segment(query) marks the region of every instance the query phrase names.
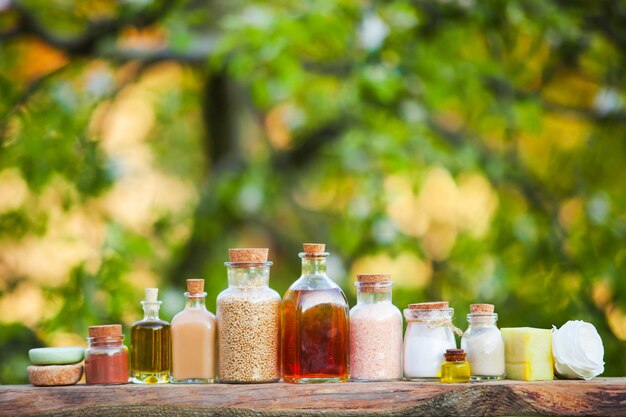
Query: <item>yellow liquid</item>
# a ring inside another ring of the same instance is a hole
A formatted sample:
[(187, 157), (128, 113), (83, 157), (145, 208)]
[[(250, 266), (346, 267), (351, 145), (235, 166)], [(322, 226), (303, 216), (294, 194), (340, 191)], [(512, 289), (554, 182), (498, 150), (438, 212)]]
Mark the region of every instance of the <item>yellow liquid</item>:
[(443, 362), (441, 370), (441, 383), (462, 383), (470, 381), (470, 367), (467, 361), (461, 362)]
[(169, 382), (171, 350), (171, 337), (170, 326), (167, 322), (159, 320), (154, 320), (146, 321), (142, 320), (134, 324), (131, 330), (131, 380), (135, 383), (156, 384)]

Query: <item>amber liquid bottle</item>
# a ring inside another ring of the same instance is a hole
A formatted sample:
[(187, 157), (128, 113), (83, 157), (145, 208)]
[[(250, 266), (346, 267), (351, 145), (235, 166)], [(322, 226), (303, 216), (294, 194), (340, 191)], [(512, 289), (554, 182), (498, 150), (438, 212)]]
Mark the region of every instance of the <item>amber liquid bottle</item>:
[(282, 355), (283, 381), (293, 383), (346, 382), (349, 378), (349, 310), (346, 298), (342, 290), (327, 275), (326, 259), (328, 255), (324, 250), (325, 244), (304, 244), (304, 252), (300, 254), (302, 261), (302, 275), (289, 289), (283, 298), (282, 307)]
[(159, 310), (161, 302), (157, 301), (158, 289), (154, 288), (146, 288), (146, 300), (141, 301), (144, 311), (144, 318), (134, 323), (131, 330), (131, 382), (142, 384), (160, 384), (169, 382), (171, 350), (171, 329), (169, 323), (159, 319)]

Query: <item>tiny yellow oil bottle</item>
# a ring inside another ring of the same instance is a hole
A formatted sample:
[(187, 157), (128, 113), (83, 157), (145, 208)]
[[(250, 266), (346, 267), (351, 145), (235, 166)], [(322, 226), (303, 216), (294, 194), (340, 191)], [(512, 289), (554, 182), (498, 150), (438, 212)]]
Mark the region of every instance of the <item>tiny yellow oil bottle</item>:
[(463, 349), (448, 349), (444, 355), (446, 361), (442, 364), (441, 373), (441, 383), (464, 383), (470, 381), (470, 368), (469, 363), (465, 360), (466, 355)]
[(134, 323), (131, 330), (131, 382), (139, 384), (161, 384), (169, 382), (171, 350), (171, 329), (169, 323), (159, 319), (159, 311), (161, 302), (157, 300), (158, 296), (158, 288), (145, 288), (145, 300), (141, 301), (144, 311), (144, 319)]

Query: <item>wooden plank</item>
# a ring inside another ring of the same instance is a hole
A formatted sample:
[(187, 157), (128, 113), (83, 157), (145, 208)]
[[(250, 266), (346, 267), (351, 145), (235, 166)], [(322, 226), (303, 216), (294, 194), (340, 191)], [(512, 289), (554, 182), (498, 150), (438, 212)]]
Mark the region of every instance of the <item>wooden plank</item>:
[(176, 417), (201, 415), (225, 417), (238, 416), (358, 416), (487, 415), (583, 415), (626, 416), (626, 378), (600, 378), (590, 381), (566, 381), (532, 382), (504, 381), (464, 384), (452, 384), (404, 382), (301, 385), (284, 384), (230, 385), (219, 384), (205, 385), (174, 385), (152, 386), (129, 385), (115, 386), (81, 386), (38, 388), (30, 386), (0, 386), (0, 415), (5, 416), (172, 416)]

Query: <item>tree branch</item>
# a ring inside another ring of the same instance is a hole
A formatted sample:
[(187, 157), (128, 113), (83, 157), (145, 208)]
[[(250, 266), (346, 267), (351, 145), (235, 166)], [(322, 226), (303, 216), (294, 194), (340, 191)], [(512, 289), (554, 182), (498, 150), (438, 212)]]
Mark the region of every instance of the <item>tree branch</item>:
[(183, 51), (176, 51), (168, 49), (149, 50), (137, 49), (117, 49), (98, 54), (97, 57), (103, 58), (113, 62), (117, 62), (122, 63), (130, 61), (139, 61), (147, 63), (154, 63), (164, 61), (174, 61), (191, 64), (204, 64), (213, 51), (213, 44), (205, 48), (201, 48), (193, 50)]
[(4, 142), (8, 123), (11, 116), (22, 108), (37, 91), (48, 81), (52, 78), (65, 70), (70, 64), (65, 64), (60, 67), (49, 72), (41, 76), (33, 81), (20, 93), (12, 104), (8, 111), (1, 115), (0, 116), (0, 147)]
[[(179, 258), (168, 275), (170, 282), (176, 282), (190, 276), (200, 273), (211, 247), (210, 242), (218, 237), (223, 231), (222, 226), (231, 229), (236, 227), (242, 222), (228, 209), (227, 202), (219, 198), (210, 185), (218, 182), (222, 176), (240, 171), (245, 168), (245, 162), (241, 160), (239, 145), (239, 131), (236, 118), (238, 114), (237, 104), (231, 79), (224, 73), (209, 75), (206, 81), (203, 92), (202, 112), (205, 129), (204, 150), (207, 162), (207, 171), (205, 175), (205, 181), (199, 203), (194, 214), (194, 224), (193, 233), (182, 249)], [(215, 217), (215, 213), (219, 213), (223, 220), (222, 225), (216, 226), (211, 227), (208, 223), (213, 222)]]
[(34, 13), (21, 2), (13, 2), (12, 9), (18, 13), (18, 23), (14, 28), (4, 33), (3, 37), (13, 37), (21, 35), (33, 35), (38, 37), (48, 44), (70, 55), (81, 56), (95, 55), (98, 44), (104, 38), (118, 34), (123, 28), (130, 26), (141, 28), (149, 26), (157, 22), (165, 16), (178, 2), (174, 0), (170, 1), (162, 0), (157, 3), (156, 7), (148, 7), (134, 14), (113, 19), (94, 21), (89, 22), (86, 29), (79, 35), (74, 37), (64, 37), (45, 28)]
[(537, 101), (546, 111), (573, 114), (579, 117), (591, 120), (595, 122), (620, 123), (626, 123), (626, 112), (622, 110), (604, 113), (588, 107), (572, 106), (554, 102), (546, 99), (540, 94), (540, 91), (523, 91), (518, 89), (505, 79), (493, 77), (485, 77), (484, 82), (485, 86), (497, 97), (506, 97), (522, 101), (533, 100)]
[(287, 170), (291, 170), (297, 167), (301, 167), (306, 164), (312, 159), (319, 154), (320, 150), (328, 144), (339, 139), (342, 133), (348, 126), (350, 122), (344, 118), (329, 122), (329, 123), (309, 132), (299, 140), (297, 145), (291, 149), (282, 152), (278, 152), (274, 155), (273, 164), (276, 169)]

